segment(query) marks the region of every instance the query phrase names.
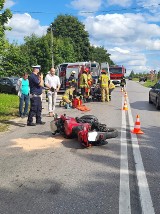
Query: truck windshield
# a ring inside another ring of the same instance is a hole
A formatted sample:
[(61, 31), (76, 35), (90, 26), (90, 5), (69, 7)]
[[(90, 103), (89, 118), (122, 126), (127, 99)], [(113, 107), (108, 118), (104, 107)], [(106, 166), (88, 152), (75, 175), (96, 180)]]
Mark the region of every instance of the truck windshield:
[(109, 68), (110, 74), (122, 74), (122, 68)]
[(99, 76), (99, 72), (98, 68), (94, 67), (91, 67), (92, 76)]

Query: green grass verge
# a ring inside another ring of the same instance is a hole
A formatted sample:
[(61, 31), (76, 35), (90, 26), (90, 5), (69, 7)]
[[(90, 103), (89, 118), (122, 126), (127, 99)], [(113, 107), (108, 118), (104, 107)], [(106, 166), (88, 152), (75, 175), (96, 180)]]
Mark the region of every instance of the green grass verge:
[[(143, 87), (144, 86), (149, 88), (155, 85), (158, 80), (150, 81), (152, 80), (148, 80), (145, 82), (140, 82), (141, 83), (143, 83)], [(133, 78), (133, 81), (138, 81), (139, 83), (139, 80), (139, 78)]]
[(18, 116), (19, 99), (20, 98), (16, 95), (4, 94), (0, 94), (0, 132), (6, 131), (8, 128), (8, 124), (5, 122), (8, 120), (14, 118)]
[(154, 81), (148, 80), (143, 84), (145, 87), (149, 87), (149, 88), (155, 85), (157, 81)]

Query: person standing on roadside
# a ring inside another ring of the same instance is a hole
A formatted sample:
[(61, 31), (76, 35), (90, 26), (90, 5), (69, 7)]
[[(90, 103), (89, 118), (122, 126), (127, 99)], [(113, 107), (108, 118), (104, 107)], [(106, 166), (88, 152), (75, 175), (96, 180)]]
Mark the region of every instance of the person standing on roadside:
[(68, 80), (69, 84), (70, 85), (75, 84), (76, 86), (77, 82), (76, 77), (75, 78), (76, 71), (73, 70), (71, 73), (71, 74)]
[(50, 117), (54, 116), (55, 113), (55, 109), (57, 97), (57, 92), (59, 91), (60, 87), (60, 80), (58, 76), (56, 75), (55, 74), (55, 69), (53, 67), (49, 70), (51, 71), (46, 75), (45, 80), (45, 85), (48, 89), (48, 107), (49, 115)]
[[(30, 97), (29, 99), (30, 90), (28, 77), (28, 73), (24, 72), (22, 78), (18, 79), (16, 86), (16, 90), (18, 91), (19, 101), (19, 116), (23, 118), (23, 117), (27, 116), (28, 112), (29, 101)], [(25, 106), (23, 105), (25, 104)], [(23, 107), (24, 106), (24, 109)]]
[(91, 94), (91, 88), (93, 81), (92, 75), (90, 69), (87, 75), (88, 86), (87, 93), (88, 99)]
[(90, 70), (87, 68), (85, 68), (83, 72), (80, 76), (80, 81), (81, 95), (82, 97), (84, 102), (87, 102), (86, 97), (87, 99), (86, 89), (90, 88), (89, 87), (88, 83), (87, 72)]
[(123, 89), (124, 90), (125, 85), (126, 87), (126, 82), (125, 77), (122, 77), (120, 85)]
[[(30, 94), (30, 109), (27, 122), (27, 126), (35, 126), (36, 124), (39, 125), (44, 125), (45, 123), (46, 122), (42, 122), (41, 118), (42, 106), (41, 96), (42, 92), (43, 82), (43, 75), (44, 74), (40, 73), (40, 65), (35, 65), (37, 66), (32, 66), (33, 70), (30, 76), (29, 76)], [(37, 124), (33, 123), (33, 117), (36, 116), (36, 123)]]
[(106, 70), (102, 70), (101, 73), (99, 80), (100, 81), (101, 95), (101, 101), (103, 102), (107, 101), (105, 102), (109, 102), (109, 78), (107, 74)]
[(75, 76), (76, 72), (76, 71), (73, 70), (70, 75), (69, 80), (68, 78), (69, 86), (69, 87), (73, 85), (73, 83), (75, 87), (74, 94), (76, 97), (77, 93), (77, 81)]

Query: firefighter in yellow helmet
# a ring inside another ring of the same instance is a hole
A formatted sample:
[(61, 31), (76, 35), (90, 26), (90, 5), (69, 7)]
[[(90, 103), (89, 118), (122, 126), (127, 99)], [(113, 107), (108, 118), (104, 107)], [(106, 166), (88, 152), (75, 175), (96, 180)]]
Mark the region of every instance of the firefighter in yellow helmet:
[(99, 78), (100, 85), (101, 91), (101, 101), (104, 102), (106, 101), (109, 102), (109, 78), (107, 74), (106, 70), (102, 70), (101, 73), (101, 74)]
[(79, 85), (81, 89), (81, 94), (83, 98), (84, 102), (86, 102), (86, 96), (87, 98), (86, 89), (89, 88), (87, 75), (88, 71), (87, 67), (86, 70), (85, 68), (83, 72), (80, 76), (80, 81)]

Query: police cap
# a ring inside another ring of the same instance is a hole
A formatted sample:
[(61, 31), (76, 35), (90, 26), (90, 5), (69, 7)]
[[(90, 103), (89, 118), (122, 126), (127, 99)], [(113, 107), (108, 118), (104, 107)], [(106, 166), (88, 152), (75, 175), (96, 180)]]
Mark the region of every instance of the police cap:
[(32, 68), (35, 68), (40, 69), (42, 67), (39, 65), (33, 65)]

